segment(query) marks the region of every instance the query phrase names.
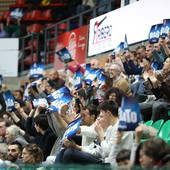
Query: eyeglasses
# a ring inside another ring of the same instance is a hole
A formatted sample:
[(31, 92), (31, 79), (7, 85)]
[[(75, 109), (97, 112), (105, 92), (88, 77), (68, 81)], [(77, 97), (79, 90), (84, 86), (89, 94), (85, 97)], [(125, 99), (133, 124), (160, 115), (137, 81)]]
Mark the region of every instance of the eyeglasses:
[(116, 69), (109, 69), (110, 72), (116, 71)]

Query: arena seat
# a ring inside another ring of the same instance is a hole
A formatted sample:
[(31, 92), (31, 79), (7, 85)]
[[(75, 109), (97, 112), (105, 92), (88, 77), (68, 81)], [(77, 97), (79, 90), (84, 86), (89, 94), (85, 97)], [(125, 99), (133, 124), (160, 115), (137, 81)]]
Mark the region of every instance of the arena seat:
[(40, 32), (40, 31), (42, 27), (42, 25), (40, 24), (33, 24), (31, 25), (30, 25), (27, 31), (28, 32), (32, 33), (36, 33)]
[(24, 61), (24, 65), (28, 66), (32, 64), (33, 63), (37, 62), (37, 54), (35, 53), (33, 53), (33, 58), (32, 60), (32, 55), (31, 54), (25, 57)]

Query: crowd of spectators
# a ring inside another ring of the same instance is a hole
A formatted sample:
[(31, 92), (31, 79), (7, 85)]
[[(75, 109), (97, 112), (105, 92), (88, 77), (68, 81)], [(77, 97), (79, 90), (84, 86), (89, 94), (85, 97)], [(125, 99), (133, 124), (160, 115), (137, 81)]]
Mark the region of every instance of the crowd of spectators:
[[(48, 72), (44, 72), (42, 78), (36, 82), (36, 88), (30, 84), (37, 79), (28, 79), (27, 91), (29, 96), (29, 100), (25, 100), (23, 87), (12, 92), (15, 99), (15, 111), (11, 112), (8, 111), (3, 100), (3, 92), (8, 89), (3, 83), (1, 87), (1, 99), (0, 139), (3, 146), (0, 149), (1, 160), (7, 164), (12, 163), (33, 163), (52, 164), (58, 163), (63, 164), (75, 163), (76, 164), (91, 164), (91, 163), (116, 166), (123, 166), (132, 167), (138, 165), (146, 169), (151, 166), (158, 167), (160, 166), (169, 167), (170, 146), (162, 139), (156, 138), (156, 134), (141, 144), (142, 134), (147, 132), (141, 124), (133, 131), (118, 131), (119, 117), (119, 112), (121, 105), (122, 97), (138, 97), (142, 123), (151, 120), (156, 121), (162, 119), (165, 121), (169, 120), (170, 100), (170, 45), (169, 36), (164, 39), (160, 38), (158, 43), (139, 46), (136, 49), (124, 51), (120, 51), (115, 54), (110, 54), (103, 68), (97, 59), (91, 59), (89, 64), (92, 70), (102, 68), (107, 80), (99, 87), (96, 78), (89, 87), (83, 79), (82, 88), (76, 91), (74, 88), (74, 80), (73, 76), (76, 70), (80, 68), (82, 74), (86, 74), (86, 69), (75, 61), (75, 66), (67, 64), (66, 70), (62, 72), (52, 69)], [(65, 104), (61, 107), (60, 111), (49, 114), (46, 109), (47, 105), (41, 105), (34, 109), (31, 100), (38, 98), (44, 98), (64, 86), (67, 86), (70, 90), (73, 97), (70, 104)], [(83, 118), (76, 136), (72, 140), (64, 139), (61, 146), (61, 140), (66, 129), (70, 122), (76, 119), (79, 115)]]

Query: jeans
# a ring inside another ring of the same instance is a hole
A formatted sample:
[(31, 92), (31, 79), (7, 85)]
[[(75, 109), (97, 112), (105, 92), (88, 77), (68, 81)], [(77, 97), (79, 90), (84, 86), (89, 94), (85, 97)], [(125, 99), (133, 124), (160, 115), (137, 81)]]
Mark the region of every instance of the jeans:
[(79, 151), (75, 149), (70, 148), (68, 149), (62, 149), (57, 156), (56, 162), (54, 163), (59, 163), (63, 164), (74, 163), (85, 164), (90, 163), (88, 164), (93, 163), (102, 163), (102, 161), (98, 158), (96, 158), (89, 154), (84, 152)]
[(139, 104), (141, 112), (141, 114), (143, 118), (144, 121), (153, 120), (154, 122), (160, 119), (162, 119), (166, 116), (164, 114), (169, 103), (164, 101), (163, 99), (158, 99), (160, 100), (147, 102), (145, 103), (141, 103)]

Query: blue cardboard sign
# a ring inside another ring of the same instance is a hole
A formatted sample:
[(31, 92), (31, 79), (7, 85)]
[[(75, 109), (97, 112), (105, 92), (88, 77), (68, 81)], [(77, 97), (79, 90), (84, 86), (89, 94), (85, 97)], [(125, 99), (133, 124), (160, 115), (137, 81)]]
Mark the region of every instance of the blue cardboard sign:
[(140, 120), (141, 122), (140, 115), (140, 110), (137, 98), (135, 97), (124, 97), (122, 100), (122, 104), (119, 116), (119, 121), (118, 130), (121, 131), (128, 131), (135, 130), (135, 129), (139, 124)]
[(30, 77), (29, 78), (31, 79), (43, 77), (44, 65), (43, 63), (33, 63), (30, 67)]
[(62, 93), (60, 97), (61, 98), (58, 98), (54, 101), (52, 102), (50, 106), (50, 107), (46, 110), (51, 113), (58, 112), (63, 104), (66, 104), (72, 100), (73, 96), (69, 94), (64, 94)]
[(98, 80), (97, 78), (98, 82), (98, 87), (101, 88), (102, 83), (105, 82), (106, 78), (106, 75), (102, 73), (98, 76)]
[(59, 57), (60, 61), (66, 63), (73, 61), (70, 53), (65, 46), (64, 48), (56, 52)]
[(47, 99), (47, 101), (51, 103), (52, 102), (59, 98), (60, 98), (64, 95), (62, 94), (70, 94), (70, 91), (68, 87), (64, 86), (65, 87), (62, 87), (49, 95), (48, 95), (46, 99)]
[(12, 10), (10, 14), (10, 17), (15, 19), (22, 18), (24, 13), (23, 11), (24, 10), (20, 8), (16, 8)]
[(162, 24), (155, 24), (157, 25), (153, 25), (150, 30), (148, 38), (150, 44), (151, 43), (152, 44), (153, 43), (157, 43), (159, 40), (161, 30), (162, 26)]
[(87, 73), (88, 75), (91, 69), (91, 65), (90, 64), (86, 64), (86, 69), (84, 75), (85, 78), (87, 75)]
[(124, 42), (120, 42), (120, 44), (113, 50), (112, 55), (115, 56), (117, 52), (118, 52), (124, 49)]
[(11, 90), (8, 90), (3, 93), (3, 97), (5, 101), (8, 111), (11, 112), (15, 110), (15, 108), (14, 104), (15, 100), (13, 96), (10, 91)]
[(103, 70), (101, 69), (94, 69), (92, 70), (88, 73), (84, 79), (84, 80), (87, 85), (91, 85), (94, 80), (98, 77)]
[(79, 67), (74, 74), (74, 86), (75, 90), (80, 90), (78, 89), (82, 88), (82, 75), (81, 70)]
[(0, 75), (0, 88), (2, 85), (3, 78), (2, 75)]
[(124, 52), (127, 52), (125, 51), (129, 50), (129, 48), (127, 40), (127, 35), (125, 34), (124, 47)]
[(46, 105), (48, 108), (48, 103), (46, 99), (44, 98), (37, 98), (39, 99), (35, 99), (34, 98), (33, 103), (34, 108), (36, 108), (41, 105)]
[(78, 118), (69, 124), (62, 138), (63, 141), (64, 139), (65, 138), (70, 139), (75, 136), (80, 126), (82, 119), (82, 117), (80, 117)]
[(160, 37), (164, 38), (167, 37), (168, 33), (169, 35), (170, 27), (170, 19), (164, 19), (163, 22), (163, 24), (161, 28)]

